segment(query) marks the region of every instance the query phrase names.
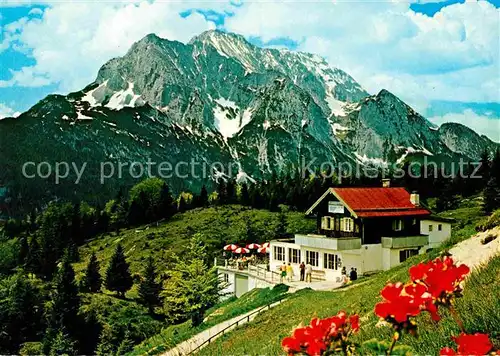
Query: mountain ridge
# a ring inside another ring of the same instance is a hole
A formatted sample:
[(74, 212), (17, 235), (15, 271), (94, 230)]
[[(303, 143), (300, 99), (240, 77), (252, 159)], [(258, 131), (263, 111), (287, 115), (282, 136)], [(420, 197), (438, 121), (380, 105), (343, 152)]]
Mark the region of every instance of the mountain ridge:
[[(437, 161), (476, 160), (483, 149), (492, 151), (499, 145), (469, 129), (451, 124), (438, 128), (389, 91), (382, 89), (377, 95), (370, 95), (351, 76), (340, 69), (330, 67), (324, 59), (316, 55), (262, 48), (253, 45), (240, 36), (217, 31), (208, 31), (194, 37), (188, 44), (169, 40), (150, 34), (134, 44), (124, 56), (107, 61), (99, 70), (95, 81), (81, 90), (62, 96), (48, 96), (16, 119), (0, 121), (0, 159), (1, 165), (0, 184), (8, 187), (11, 194), (19, 192), (46, 201), (55, 197), (68, 197), (67, 189), (42, 181), (40, 190), (20, 175), (20, 167), (24, 161), (81, 161), (85, 158), (94, 163), (110, 160), (114, 162), (131, 161), (144, 162), (148, 158), (172, 163), (195, 160), (205, 164), (237, 162), (235, 172), (211, 172), (203, 178), (171, 179), (174, 190), (194, 189), (232, 173), (239, 179), (249, 181), (264, 178), (273, 172), (300, 168), (303, 161), (316, 161), (312, 168), (319, 168), (321, 162), (385, 166), (428, 157)], [(93, 187), (93, 179), (85, 180), (84, 199), (91, 199), (97, 190), (103, 189), (103, 199), (117, 192), (116, 182), (100, 187)], [(119, 183), (129, 187), (135, 179), (121, 179)], [(74, 187), (69, 187), (73, 191), (69, 196), (81, 196)], [(98, 175), (98, 167), (94, 167), (91, 176)]]

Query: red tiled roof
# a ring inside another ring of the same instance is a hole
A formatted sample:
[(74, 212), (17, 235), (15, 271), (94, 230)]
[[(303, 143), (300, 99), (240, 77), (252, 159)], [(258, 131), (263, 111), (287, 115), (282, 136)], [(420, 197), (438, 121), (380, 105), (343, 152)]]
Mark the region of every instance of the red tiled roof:
[(395, 188), (332, 188), (332, 190), (347, 206), (355, 212), (358, 217), (402, 216), (423, 215), (430, 215), (431, 213), (426, 209), (412, 204), (410, 200), (410, 193), (403, 188), (393, 187)]

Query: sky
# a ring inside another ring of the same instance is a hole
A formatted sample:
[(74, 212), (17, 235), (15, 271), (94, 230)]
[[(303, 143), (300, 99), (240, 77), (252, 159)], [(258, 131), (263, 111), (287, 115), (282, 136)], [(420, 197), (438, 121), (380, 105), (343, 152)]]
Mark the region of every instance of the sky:
[(111, 58), (124, 55), (131, 45), (149, 33), (155, 33), (161, 37), (186, 42), (203, 31), (216, 28), (241, 34), (256, 45), (310, 52), (323, 56), (331, 65), (347, 72), (371, 94), (388, 89), (437, 125), (452, 121), (464, 124), (500, 143), (500, 0), (480, 1), (454, 0), (439, 1), (429, 0), (404, 1), (392, 0), (332, 0), (300, 1), (190, 0), (107, 0), (0, 0), (0, 117), (19, 115), (50, 93), (64, 94), (81, 89), (93, 81), (101, 65)]

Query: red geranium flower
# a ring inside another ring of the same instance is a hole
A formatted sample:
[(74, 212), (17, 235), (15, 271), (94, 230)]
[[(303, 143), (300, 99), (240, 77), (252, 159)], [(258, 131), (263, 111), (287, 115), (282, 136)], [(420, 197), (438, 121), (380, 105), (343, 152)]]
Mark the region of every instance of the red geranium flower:
[(310, 325), (295, 329), (292, 336), (282, 340), (282, 347), (288, 355), (293, 355), (299, 353), (305, 353), (308, 355), (321, 355), (334, 343), (344, 342), (351, 332), (356, 332), (359, 328), (359, 316), (355, 315), (348, 317), (345, 312), (339, 312), (337, 315), (324, 319), (315, 318), (311, 320)]
[(422, 303), (421, 298), (415, 298), (415, 296), (407, 293), (407, 290), (413, 293), (417, 293), (412, 287), (406, 286), (406, 288), (401, 282), (395, 284), (389, 283), (382, 289), (381, 294), (385, 301), (378, 303), (375, 307), (375, 314), (382, 318), (389, 321), (393, 320), (398, 323), (403, 323), (407, 321), (410, 316), (417, 316), (420, 312)]
[(493, 346), (489, 339), (488, 334), (477, 333), (473, 335), (463, 333), (456, 337), (454, 339), (458, 346), (457, 350), (459, 354), (466, 355), (485, 355), (491, 350)]

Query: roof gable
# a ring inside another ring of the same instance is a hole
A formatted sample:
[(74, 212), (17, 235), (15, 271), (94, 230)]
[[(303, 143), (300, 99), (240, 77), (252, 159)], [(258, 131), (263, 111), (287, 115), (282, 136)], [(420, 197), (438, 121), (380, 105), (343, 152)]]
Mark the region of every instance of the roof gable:
[(430, 215), (430, 211), (422, 207), (413, 205), (410, 200), (410, 195), (406, 189), (397, 187), (391, 188), (385, 186), (380, 188), (330, 188), (305, 214), (310, 214), (327, 195), (332, 194), (348, 208), (355, 217), (399, 216), (424, 215)]

